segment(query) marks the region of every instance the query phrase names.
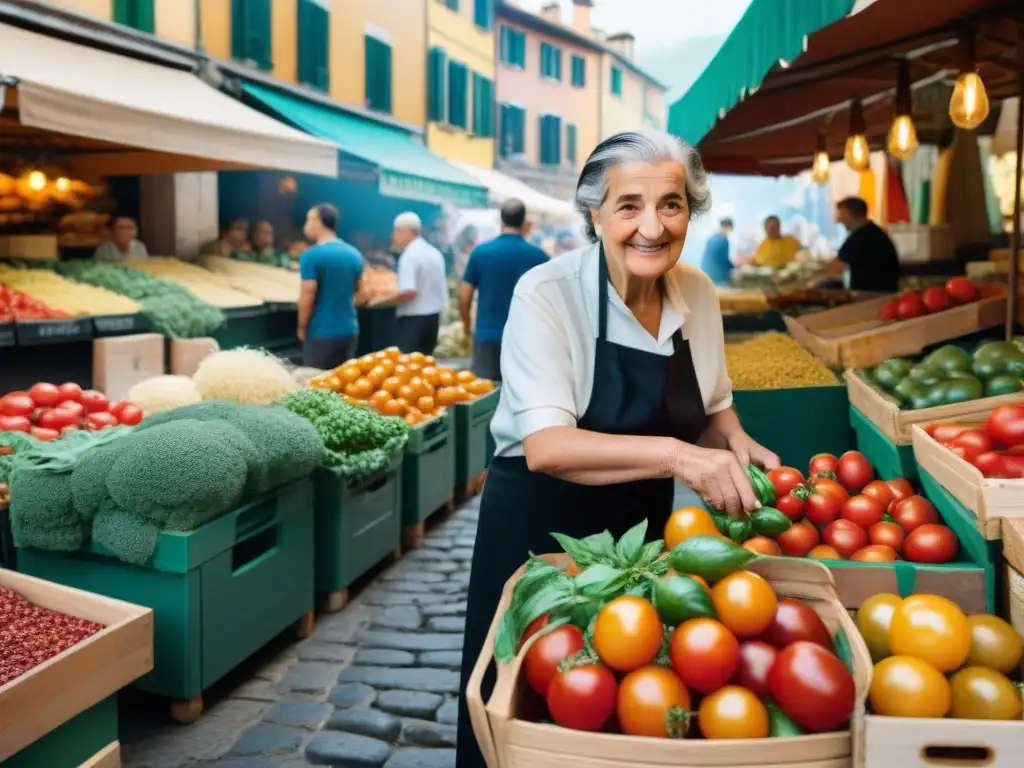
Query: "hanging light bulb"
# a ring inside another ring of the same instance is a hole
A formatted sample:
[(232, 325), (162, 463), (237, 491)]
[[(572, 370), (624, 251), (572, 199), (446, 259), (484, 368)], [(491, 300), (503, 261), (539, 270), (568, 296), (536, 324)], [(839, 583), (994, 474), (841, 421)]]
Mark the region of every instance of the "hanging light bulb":
[(965, 34), (962, 43), (964, 63), (955, 83), (949, 106), (949, 116), (955, 126), (965, 130), (974, 130), (989, 116), (990, 106), (985, 86), (981, 77), (976, 73), (972, 37)]
[(865, 135), (866, 131), (863, 109), (859, 99), (855, 99), (851, 102), (848, 137), (845, 145), (844, 156), (845, 160), (851, 169), (858, 172), (866, 171), (870, 166), (870, 148)]
[(66, 177), (61, 176), (55, 182), (55, 187), (57, 191), (61, 192), (65, 192), (69, 190), (70, 186), (70, 180)]
[(912, 114), (912, 99), (910, 83), (909, 62), (904, 59), (899, 64), (895, 106), (895, 116), (888, 135), (888, 152), (894, 158), (901, 161), (907, 160), (918, 147), (918, 140)]
[(818, 143), (812, 164), (810, 175), (811, 180), (815, 183), (820, 185), (828, 182), (831, 162), (826, 145), (825, 135), (822, 132), (818, 137)]
[(34, 191), (41, 191), (46, 187), (47, 181), (46, 175), (42, 171), (34, 170), (27, 174), (27, 183), (30, 189)]

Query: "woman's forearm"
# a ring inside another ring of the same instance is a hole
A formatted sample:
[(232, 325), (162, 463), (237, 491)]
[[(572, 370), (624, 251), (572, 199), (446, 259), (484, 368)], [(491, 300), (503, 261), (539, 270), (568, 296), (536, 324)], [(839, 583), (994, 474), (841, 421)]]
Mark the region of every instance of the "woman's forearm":
[(734, 408), (730, 407), (709, 416), (704, 432), (699, 440), (699, 444), (705, 447), (724, 450), (728, 448), (730, 438), (744, 431)]
[(583, 485), (605, 485), (642, 480), (672, 477), (685, 444), (671, 438), (604, 434), (571, 427), (552, 427), (532, 434), (524, 440), (524, 451), (528, 465), (531, 470)]

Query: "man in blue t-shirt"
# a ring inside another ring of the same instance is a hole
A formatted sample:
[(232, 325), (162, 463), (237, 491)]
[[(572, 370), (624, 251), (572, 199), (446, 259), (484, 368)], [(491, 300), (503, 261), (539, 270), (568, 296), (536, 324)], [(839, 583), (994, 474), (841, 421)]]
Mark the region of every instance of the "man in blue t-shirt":
[[(526, 208), (519, 199), (510, 198), (501, 207), (502, 232), (497, 238), (476, 247), (471, 253), (464, 273), (459, 295), (460, 314), (467, 339), (472, 339), (472, 370), (478, 377), (501, 381), (500, 358), (502, 334), (507, 320), (515, 286), (521, 276), (533, 267), (548, 261), (548, 254), (524, 240), (526, 221)], [(475, 292), (478, 292), (475, 332), (471, 328), (471, 308)]]
[(358, 338), (358, 325), (354, 299), (358, 292), (364, 265), (363, 258), (357, 250), (337, 236), (338, 210), (331, 204), (318, 204), (308, 211), (304, 228), (304, 235), (315, 244), (300, 256), (301, 289), (298, 306), (298, 338), (304, 344), (303, 353), (304, 366), (331, 370), (354, 356)]
[(730, 245), (728, 237), (733, 230), (733, 221), (728, 218), (720, 220), (720, 230), (709, 238), (706, 244), (701, 264), (701, 268), (714, 284), (720, 286), (730, 286), (730, 274), (733, 268), (730, 256)]

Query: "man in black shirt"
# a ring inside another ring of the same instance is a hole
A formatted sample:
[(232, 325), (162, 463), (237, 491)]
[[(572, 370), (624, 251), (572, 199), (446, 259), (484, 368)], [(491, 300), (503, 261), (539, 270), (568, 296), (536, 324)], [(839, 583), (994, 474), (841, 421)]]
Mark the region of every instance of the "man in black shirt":
[(843, 274), (845, 287), (852, 291), (866, 291), (884, 293), (893, 293), (899, 290), (899, 262), (896, 248), (886, 232), (868, 218), (868, 207), (864, 200), (858, 197), (847, 197), (836, 204), (836, 220), (845, 226), (849, 235), (839, 250), (837, 259), (826, 266), (822, 274), (812, 282), (817, 284), (828, 278)]

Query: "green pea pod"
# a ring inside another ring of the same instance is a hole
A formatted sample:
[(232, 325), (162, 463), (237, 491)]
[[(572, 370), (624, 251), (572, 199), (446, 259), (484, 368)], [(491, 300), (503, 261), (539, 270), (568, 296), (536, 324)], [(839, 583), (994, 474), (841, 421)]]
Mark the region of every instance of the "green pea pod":
[(663, 623), (673, 627), (692, 618), (716, 618), (716, 613), (708, 591), (690, 576), (681, 574), (670, 574), (653, 581), (651, 600)]
[(762, 505), (770, 505), (775, 503), (775, 492), (771, 481), (761, 468), (751, 464), (746, 467), (746, 472), (750, 480), (756, 496)]
[(804, 731), (795, 723), (773, 702), (764, 702), (769, 715), (770, 725), (769, 737), (778, 737), (782, 738), (799, 736), (804, 735)]
[(726, 539), (714, 536), (695, 536), (685, 540), (672, 549), (669, 556), (670, 566), (679, 573), (700, 576), (711, 584), (742, 568), (754, 558), (756, 554)]
[(728, 534), (729, 538), (738, 543), (742, 543), (751, 538), (754, 534), (754, 526), (752, 522), (749, 518), (735, 518), (729, 521)]
[(750, 519), (757, 534), (774, 539), (789, 529), (792, 525), (792, 521), (782, 512), (772, 507), (765, 506), (752, 513)]

